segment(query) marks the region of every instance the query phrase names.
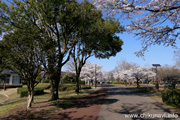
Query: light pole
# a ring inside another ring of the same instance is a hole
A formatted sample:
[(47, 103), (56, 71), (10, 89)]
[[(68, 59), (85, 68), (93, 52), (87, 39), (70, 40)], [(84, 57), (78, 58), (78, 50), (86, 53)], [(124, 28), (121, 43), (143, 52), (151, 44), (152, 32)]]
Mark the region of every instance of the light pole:
[(159, 90), (159, 83), (157, 77), (157, 67), (160, 67), (162, 65), (158, 64), (152, 64), (152, 66), (156, 68), (156, 89)]
[(127, 85), (127, 74), (124, 74), (126, 79), (125, 82), (126, 87)]

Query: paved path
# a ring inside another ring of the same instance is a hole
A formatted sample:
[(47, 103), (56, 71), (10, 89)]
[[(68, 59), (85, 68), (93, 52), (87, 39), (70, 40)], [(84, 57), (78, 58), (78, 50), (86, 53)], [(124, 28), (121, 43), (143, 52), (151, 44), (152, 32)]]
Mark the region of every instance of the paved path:
[[(137, 93), (131, 89), (121, 87), (117, 85), (110, 85), (109, 89), (108, 90), (108, 94), (105, 99), (107, 101), (115, 101), (110, 103), (112, 104), (107, 104), (105, 103), (101, 106), (100, 111), (98, 115), (98, 120), (134, 120), (136, 119), (134, 118), (125, 118), (125, 115), (132, 114), (136, 114), (140, 115), (144, 113), (144, 115), (146, 115), (148, 117), (148, 115), (158, 115), (158, 117), (155, 117), (153, 120), (180, 120), (180, 114), (178, 114), (179, 117), (175, 119), (165, 118), (158, 119), (160, 118), (158, 118), (160, 114), (168, 115), (169, 114), (173, 114), (173, 113), (177, 114), (177, 111), (170, 111), (169, 107), (162, 105), (161, 104), (156, 102), (150, 98), (145, 96), (145, 95), (138, 93)], [(149, 120), (151, 118), (146, 118), (142, 119), (143, 118), (139, 118), (135, 120)], [(144, 117), (143, 115), (140, 117)], [(152, 120), (152, 117), (151, 119)]]

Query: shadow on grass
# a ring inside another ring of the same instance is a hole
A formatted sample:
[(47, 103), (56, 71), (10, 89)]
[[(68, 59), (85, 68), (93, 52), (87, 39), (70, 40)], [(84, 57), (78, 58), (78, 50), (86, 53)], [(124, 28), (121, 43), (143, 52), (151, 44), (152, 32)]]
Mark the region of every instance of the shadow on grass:
[(0, 106), (9, 105), (22, 102), (24, 101), (24, 99), (22, 100), (23, 99), (20, 99), (12, 101), (7, 101), (1, 104), (0, 105)]

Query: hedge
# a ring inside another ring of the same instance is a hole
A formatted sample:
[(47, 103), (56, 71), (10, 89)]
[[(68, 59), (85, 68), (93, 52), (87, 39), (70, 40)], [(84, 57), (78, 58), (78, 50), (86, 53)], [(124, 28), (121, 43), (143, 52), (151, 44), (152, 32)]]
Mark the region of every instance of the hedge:
[(154, 90), (153, 87), (140, 87), (142, 88), (138, 88), (138, 92), (149, 92)]
[(161, 93), (162, 98), (163, 102), (169, 105), (175, 106), (176, 107), (180, 107), (180, 89), (169, 89), (167, 90), (163, 90)]
[[(151, 82), (149, 83), (155, 85), (157, 82)], [(160, 82), (158, 83), (161, 85), (164, 83)]]
[[(22, 97), (28, 96), (28, 90), (26, 89), (19, 89), (18, 88), (17, 93), (21, 95), (19, 96)], [(39, 88), (35, 88), (34, 91), (34, 95), (39, 95), (44, 94), (44, 89)]]
[[(44, 94), (44, 89), (46, 89), (50, 87), (50, 84), (48, 83), (41, 83), (37, 85), (34, 89), (34, 95), (39, 95)], [(19, 93), (21, 98), (22, 97), (28, 96), (28, 91), (27, 86), (23, 86), (22, 88), (18, 88), (17, 91), (18, 95)]]

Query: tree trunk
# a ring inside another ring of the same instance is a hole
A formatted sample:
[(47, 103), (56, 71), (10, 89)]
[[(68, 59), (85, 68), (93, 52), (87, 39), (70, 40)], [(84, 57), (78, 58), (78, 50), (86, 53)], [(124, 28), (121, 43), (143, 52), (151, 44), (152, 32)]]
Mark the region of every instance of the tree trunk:
[(75, 78), (76, 80), (76, 88), (75, 92), (79, 95), (79, 88), (80, 90), (79, 83), (79, 75), (77, 74)]
[(55, 100), (59, 99), (59, 88), (60, 78), (59, 78), (54, 82), (56, 83), (55, 86)]
[(137, 80), (137, 88), (140, 88), (139, 81), (139, 79), (135, 79)]
[(55, 80), (52, 80), (51, 78), (51, 90), (50, 88), (51, 92), (51, 99), (49, 100), (57, 100), (58, 99), (56, 95), (56, 89), (55, 84)]
[(29, 94), (28, 93), (27, 105), (27, 109), (31, 108), (32, 106), (32, 104), (34, 96), (34, 90), (32, 90), (28, 92)]
[(93, 88), (93, 80), (91, 80), (91, 84)]
[(155, 84), (156, 90), (159, 90), (159, 82), (156, 82), (156, 86)]
[(6, 90), (6, 84), (4, 80), (4, 90)]
[(60, 77), (61, 71), (60, 73), (54, 74), (51, 76), (51, 99), (49, 100), (58, 100), (59, 98), (59, 89)]

